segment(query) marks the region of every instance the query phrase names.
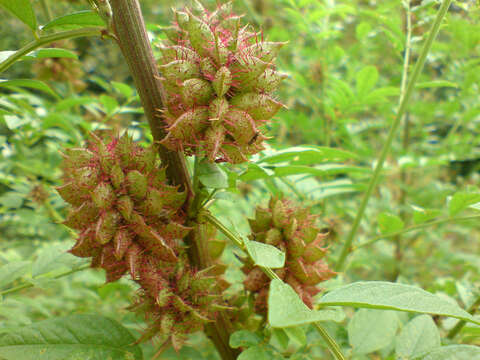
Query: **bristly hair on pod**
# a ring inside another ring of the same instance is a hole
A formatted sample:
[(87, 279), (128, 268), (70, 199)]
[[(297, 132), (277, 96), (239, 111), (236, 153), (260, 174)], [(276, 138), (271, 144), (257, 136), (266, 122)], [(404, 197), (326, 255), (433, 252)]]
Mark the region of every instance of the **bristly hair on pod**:
[(174, 10), (175, 20), (172, 26), (163, 29), (168, 39), (157, 44), (161, 53), (158, 62), (162, 76), (161, 80), (167, 93), (167, 105), (162, 111), (167, 127), (167, 135), (162, 142), (168, 149), (185, 151), (188, 155), (196, 154), (205, 156), (211, 161), (237, 163), (246, 162), (248, 156), (263, 150), (263, 141), (267, 138), (262, 129), (263, 125), (274, 116), (284, 105), (274, 99), (273, 93), (286, 75), (275, 70), (274, 61), (280, 49), (286, 43), (264, 41), (262, 36), (252, 30), (250, 26), (241, 26), (241, 17), (233, 14), (231, 2), (219, 6), (211, 13), (197, 2), (194, 9)]
[[(328, 249), (326, 245), (329, 233), (325, 233), (315, 224), (316, 216), (310, 214), (310, 209), (298, 206), (289, 200), (272, 197), (267, 208), (257, 207), (254, 219), (249, 219), (250, 226), (252, 231), (250, 238), (253, 240), (275, 246), (286, 253), (286, 262), (284, 268), (275, 270), (278, 276), (293, 288), (308, 307), (313, 308), (313, 297), (320, 292), (316, 285), (335, 276), (335, 272), (329, 268), (325, 260)], [(267, 302), (270, 279), (257, 267), (250, 260), (244, 259), (244, 265), (242, 269), (246, 276), (244, 283), (245, 289), (255, 295), (255, 310), (262, 315), (267, 311)]]

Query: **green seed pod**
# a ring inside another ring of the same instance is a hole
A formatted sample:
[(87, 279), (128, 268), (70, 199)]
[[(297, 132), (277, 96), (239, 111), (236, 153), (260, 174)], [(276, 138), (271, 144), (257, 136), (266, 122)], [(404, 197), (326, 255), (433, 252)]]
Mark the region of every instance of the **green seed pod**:
[(169, 63), (173, 61), (180, 60), (185, 60), (192, 63), (199, 63), (200, 59), (196, 53), (192, 50), (186, 47), (177, 45), (169, 46), (159, 45), (159, 48), (162, 54), (162, 63)]
[(114, 255), (118, 262), (119, 261), (123, 258), (126, 252), (131, 244), (133, 240), (133, 236), (132, 235), (128, 230), (124, 229), (119, 229), (116, 233), (113, 240), (114, 248)]
[(161, 212), (165, 203), (164, 195), (165, 194), (154, 188), (149, 188), (147, 196), (143, 203), (142, 208), (145, 214), (149, 216), (154, 215), (160, 215)]
[(118, 190), (122, 185), (125, 179), (125, 177), (121, 167), (117, 164), (115, 164), (112, 168), (110, 172), (110, 179), (114, 187), (114, 188)]
[(246, 93), (234, 97), (231, 99), (230, 104), (235, 107), (242, 110), (247, 111), (254, 120), (267, 120), (274, 116), (283, 105), (269, 97), (268, 95), (255, 93)]
[(188, 79), (200, 76), (199, 68), (194, 62), (186, 60), (175, 60), (165, 65), (161, 65), (160, 68), (162, 74), (169, 83), (174, 84), (180, 83)]
[(184, 272), (180, 277), (177, 282), (177, 286), (179, 291), (183, 292), (187, 290), (190, 286), (191, 282), (191, 276), (188, 272)]
[(165, 313), (162, 317), (161, 321), (160, 322), (160, 326), (162, 333), (166, 334), (170, 334), (175, 324), (175, 322), (173, 317), (171, 314)]
[(177, 43), (183, 40), (183, 32), (178, 31), (178, 27), (177, 29), (175, 26), (170, 26), (166, 27), (161, 27), (161, 30), (164, 32), (168, 39), (169, 40), (173, 43)]
[(133, 171), (128, 172), (126, 178), (127, 186), (129, 194), (134, 198), (140, 200), (144, 198), (146, 194), (147, 190), (147, 179), (143, 174), (136, 170), (131, 170)]
[(245, 162), (248, 160), (238, 146), (231, 145), (227, 144), (224, 144), (221, 149), (221, 151), (225, 157), (225, 161), (231, 162), (233, 164), (237, 164)]
[(120, 164), (123, 169), (130, 167), (132, 160), (132, 151), (134, 144), (132, 138), (125, 132), (118, 140), (115, 146), (114, 151), (115, 156), (120, 160)]
[(209, 81), (197, 78), (189, 79), (184, 81), (181, 89), (181, 95), (184, 103), (189, 106), (198, 105), (207, 105), (209, 102), (213, 94), (213, 90), (211, 85)]
[(203, 57), (208, 55), (215, 42), (215, 36), (207, 23), (191, 14), (189, 14), (189, 20), (186, 26), (188, 33), (191, 46), (192, 46), (199, 55)]
[(258, 58), (263, 61), (268, 62), (272, 61), (278, 54), (279, 50), (288, 42), (267, 42), (258, 42), (244, 49), (243, 52), (252, 56)]
[(282, 234), (280, 230), (276, 228), (272, 228), (267, 231), (264, 243), (275, 246), (278, 245), (279, 245), (283, 238)]
[(281, 228), (285, 225), (288, 220), (288, 217), (285, 206), (281, 200), (277, 200), (274, 204), (273, 208), (272, 209), (272, 217), (273, 223), (275, 227)]
[(294, 237), (297, 231), (298, 227), (298, 222), (296, 218), (292, 218), (290, 222), (286, 225), (285, 230), (284, 232), (286, 237), (289, 239)]
[(155, 299), (158, 306), (162, 307), (167, 306), (170, 300), (172, 294), (170, 290), (166, 288), (162, 288), (158, 293)]
[(248, 87), (252, 83), (260, 76), (264, 73), (267, 68), (269, 64), (257, 58), (249, 56), (236, 56), (236, 62), (232, 64), (231, 68), (231, 72), (233, 76), (233, 82), (232, 86), (236, 87), (240, 93), (244, 87)]
[(110, 209), (113, 205), (115, 201), (116, 197), (114, 190), (110, 184), (105, 182), (100, 182), (97, 186), (92, 193), (92, 199), (95, 205), (100, 209)]
[(125, 195), (120, 197), (117, 201), (116, 207), (122, 216), (126, 221), (130, 221), (131, 219), (132, 213), (134, 206), (134, 204), (132, 200), (129, 196)]
[(79, 206), (85, 201), (84, 192), (78, 190), (78, 186), (72, 182), (71, 182), (55, 188), (64, 201), (74, 206)]
[(97, 223), (96, 228), (95, 240), (100, 244), (103, 245), (109, 242), (114, 236), (117, 230), (118, 224), (120, 220), (120, 214), (115, 211), (108, 211), (103, 215), (102, 215)]
[(212, 101), (209, 106), (209, 120), (212, 121), (219, 121), (223, 120), (224, 115), (228, 112), (229, 106), (229, 104), (225, 97), (219, 97)]
[(88, 191), (92, 189), (97, 185), (98, 181), (98, 172), (96, 169), (88, 167), (78, 168), (74, 173), (74, 181), (76, 186), (77, 186), (79, 191)]
[(243, 111), (234, 110), (230, 110), (225, 116), (224, 125), (226, 130), (230, 133), (239, 144), (246, 145), (255, 137), (258, 132), (256, 128), (253, 120), (247, 112)]
[(87, 149), (79, 148), (68, 148), (64, 150), (65, 154), (66, 161), (71, 165), (77, 167), (85, 167), (91, 165), (94, 155), (92, 152)]
[(215, 159), (225, 138), (225, 130), (223, 126), (212, 127), (208, 128), (205, 134), (205, 147), (207, 155), (209, 160), (213, 162)]
[(319, 246), (311, 244), (310, 245), (306, 247), (304, 253), (303, 252), (303, 257), (306, 261), (306, 262), (311, 264), (323, 258), (327, 252), (327, 248), (323, 248)]
[(284, 79), (288, 78), (287, 74), (276, 71), (272, 69), (266, 69), (266, 71), (255, 80), (243, 89), (246, 92), (248, 92), (271, 93), (275, 91)]
[(181, 11), (173, 10), (176, 21), (179, 27), (183, 30), (187, 30), (187, 28), (189, 20), (189, 15), (185, 12)]
[(98, 210), (94, 204), (89, 201), (85, 201), (78, 207), (70, 211), (70, 212), (66, 220), (63, 224), (73, 229), (82, 230), (94, 223), (98, 215)]
[(215, 92), (219, 98), (224, 96), (230, 88), (230, 87), (232, 83), (232, 77), (230, 72), (228, 68), (224, 66), (223, 66), (216, 72), (215, 77), (212, 82), (213, 90), (214, 88)]
[(215, 46), (213, 56), (217, 64), (221, 66), (225, 64), (228, 58), (229, 51), (228, 48), (223, 44), (224, 43), (220, 40), (219, 35), (217, 31), (214, 35), (215, 37)]
[(200, 68), (202, 73), (204, 77), (210, 80), (214, 79), (217, 69), (215, 65), (212, 60), (208, 57), (206, 57), (201, 59), (200, 64)]
[(193, 140), (195, 135), (199, 133), (209, 124), (207, 123), (208, 117), (208, 108), (204, 107), (199, 107), (186, 112), (177, 119), (173, 125), (168, 128), (168, 131), (175, 137), (186, 142)]

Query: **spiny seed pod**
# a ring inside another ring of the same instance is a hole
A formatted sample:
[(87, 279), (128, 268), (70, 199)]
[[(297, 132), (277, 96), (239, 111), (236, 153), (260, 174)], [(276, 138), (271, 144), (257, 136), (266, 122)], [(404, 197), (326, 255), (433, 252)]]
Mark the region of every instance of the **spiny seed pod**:
[[(286, 263), (284, 268), (276, 270), (277, 275), (291, 286), (299, 295), (307, 306), (313, 308), (313, 296), (320, 292), (316, 285), (333, 277), (336, 273), (329, 269), (324, 259), (328, 249), (324, 246), (328, 235), (321, 232), (319, 228), (315, 226), (315, 216), (311, 215), (308, 208), (303, 208), (296, 206), (288, 200), (272, 197), (267, 208), (257, 207), (254, 219), (248, 219), (252, 232), (250, 239), (272, 245), (286, 252)], [(247, 276), (244, 282), (245, 289), (255, 294), (255, 308), (257, 312), (264, 313), (266, 309), (266, 300), (268, 296), (268, 285), (270, 281), (259, 268), (254, 266), (251, 262), (245, 259), (242, 270)]]
[(107, 281), (115, 281), (128, 271), (135, 279), (142, 262), (142, 254), (148, 251), (164, 262), (176, 262), (182, 240), (191, 229), (182, 225), (186, 219), (181, 209), (186, 199), (186, 194), (178, 191), (178, 188), (166, 184), (164, 170), (158, 167), (155, 150), (142, 148), (133, 142), (131, 138), (126, 134), (119, 138), (114, 137), (106, 144), (95, 134), (86, 149), (67, 149), (64, 155), (65, 159), (63, 164), (65, 184), (57, 189), (62, 198), (73, 206), (64, 224), (80, 232), (76, 243), (70, 252), (81, 257), (92, 257), (92, 265), (104, 268), (107, 273)]
[(140, 311), (147, 317), (149, 328), (143, 336), (143, 340), (156, 337), (170, 342), (177, 351), (181, 348), (186, 339), (185, 335), (202, 329), (205, 323), (214, 321), (217, 308), (222, 304), (220, 295), (225, 288), (222, 281), (218, 281), (218, 273), (211, 268), (200, 271), (194, 271), (189, 264), (185, 257), (180, 257), (174, 265), (160, 261), (156, 256), (146, 255), (139, 266), (137, 281), (141, 287), (138, 299), (133, 309)]
[(175, 21), (171, 27), (163, 29), (169, 40), (158, 44), (161, 55), (158, 60), (163, 84), (168, 96), (164, 117), (167, 124), (167, 135), (163, 141), (164, 145), (173, 150), (184, 150), (188, 155), (195, 154), (207, 157), (210, 161), (238, 163), (246, 161), (248, 156), (263, 150), (263, 142), (266, 138), (262, 130), (264, 123), (272, 118), (283, 105), (274, 99), (273, 93), (285, 76), (275, 70), (273, 63), (280, 49), (286, 43), (265, 41), (247, 26), (240, 26), (240, 17), (232, 13), (232, 7), (230, 3), (219, 6), (214, 12), (209, 12), (202, 6), (195, 6), (195, 10), (174, 11)]

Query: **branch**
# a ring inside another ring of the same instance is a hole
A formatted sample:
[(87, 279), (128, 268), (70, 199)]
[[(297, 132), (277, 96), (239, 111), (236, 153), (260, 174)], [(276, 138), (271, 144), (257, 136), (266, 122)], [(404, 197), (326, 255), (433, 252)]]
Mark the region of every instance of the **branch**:
[(12, 55), (2, 62), (0, 62), (0, 74), (6, 70), (23, 56), (28, 54), (32, 51), (45, 45), (47, 45), (53, 42), (61, 40), (81, 37), (94, 36), (101, 36), (104, 28), (98, 27), (92, 28), (86, 28), (73, 30), (69, 31), (59, 32), (54, 34), (42, 36), (35, 40), (29, 43), (14, 53)]
[(407, 109), (417, 81), (424, 66), (427, 56), (438, 33), (442, 22), (452, 1), (453, 0), (444, 0), (438, 12), (427, 38), (422, 47), (420, 54), (408, 83), (404, 96), (401, 98), (400, 105), (395, 118), (391, 126), (386, 140), (378, 159), (373, 175), (363, 198), (349, 234), (344, 244), (340, 255), (336, 265), (336, 271), (341, 272), (344, 267), (346, 258), (351, 251), (351, 246), (356, 235), (367, 206), (379, 179), (385, 161), (387, 156), (390, 151), (396, 133), (402, 119)]

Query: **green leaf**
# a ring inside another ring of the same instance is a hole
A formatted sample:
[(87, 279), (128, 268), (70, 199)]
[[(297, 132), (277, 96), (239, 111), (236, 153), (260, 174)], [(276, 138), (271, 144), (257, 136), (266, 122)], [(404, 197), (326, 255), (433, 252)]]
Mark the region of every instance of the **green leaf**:
[(398, 317), (396, 313), (391, 311), (383, 311), (367, 309), (359, 309), (354, 315), (348, 325), (348, 334), (349, 342), (353, 349), (354, 354), (367, 354), (384, 348), (391, 344), (395, 337), (398, 326)]
[(395, 352), (398, 359), (415, 359), (422, 356), (431, 351), (441, 346), (440, 335), (436, 325), (430, 316), (426, 315), (420, 315), (408, 322), (402, 330), (396, 341)]
[(382, 234), (386, 234), (396, 232), (402, 230), (404, 227), (404, 222), (397, 216), (396, 215), (385, 212), (378, 214), (377, 220), (379, 225), (380, 231)]
[(437, 209), (426, 209), (413, 205), (411, 205), (412, 209), (414, 210), (413, 215), (413, 219), (416, 224), (420, 224), (434, 219), (440, 215), (441, 211)]
[(30, 0), (0, 0), (0, 6), (2, 6), (9, 11), (23, 22), (28, 26), (34, 31), (36, 31), (37, 23), (34, 11)]
[(362, 99), (367, 96), (369, 92), (373, 89), (378, 80), (378, 72), (375, 66), (366, 66), (356, 74), (356, 91), (359, 98)]
[(260, 179), (265, 179), (270, 177), (273, 173), (272, 171), (268, 169), (264, 169), (264, 168), (256, 164), (252, 163), (250, 163), (247, 168), (239, 177), (240, 180), (245, 182)]
[(285, 162), (298, 165), (307, 165), (329, 161), (353, 159), (359, 158), (356, 154), (336, 148), (323, 147), (317, 146), (301, 146), (297, 147), (293, 147), (278, 151), (275, 154), (261, 158), (257, 163), (267, 163), (271, 164)]
[(57, 98), (58, 96), (50, 87), (43, 82), (39, 80), (27, 79), (22, 79), (4, 80), (0, 79), (0, 87), (22, 87), (34, 89), (47, 93)]
[(229, 184), (227, 175), (221, 170), (217, 164), (208, 162), (208, 160), (202, 159), (198, 165), (198, 177), (201, 182), (205, 187), (210, 188), (219, 189), (224, 188), (228, 188)]
[(143, 359), (142, 352), (138, 345), (132, 345), (136, 340), (127, 329), (117, 322), (97, 314), (94, 315), (74, 315), (66, 317), (49, 319), (11, 330), (9, 332), (0, 334), (0, 360), (36, 360), (40, 359), (57, 360), (86, 360), (99, 360), (112, 359), (139, 360)]
[(42, 27), (42, 30), (47, 30), (57, 28), (72, 28), (94, 26), (105, 26), (104, 20), (99, 16), (97, 12), (90, 10), (85, 10), (59, 17), (49, 22)]
[(285, 263), (285, 254), (280, 250), (274, 246), (254, 241), (251, 241), (247, 239), (243, 239), (247, 250), (250, 256), (256, 265), (275, 269), (276, 268), (282, 268)]
[(458, 192), (453, 195), (448, 204), (450, 216), (454, 216), (461, 212), (469, 206), (474, 204), (480, 201), (480, 193), (466, 192)]
[(438, 349), (431, 352), (421, 360), (480, 360), (480, 347), (471, 345), (450, 345), (448, 346), (444, 346)]
[(304, 346), (308, 343), (307, 342), (306, 334), (303, 328), (298, 326), (296, 327), (291, 327), (285, 328), (283, 329), (291, 340), (296, 343), (300, 346)]
[(128, 85), (124, 83), (112, 81), (111, 83), (114, 89), (125, 97), (128, 98), (132, 96), (133, 94), (133, 89)]
[(239, 330), (230, 335), (229, 344), (232, 348), (246, 347), (250, 347), (259, 344), (262, 340), (258, 335), (250, 331), (246, 330)]
[(117, 109), (119, 105), (116, 99), (110, 96), (104, 94), (100, 96), (100, 101), (103, 106), (106, 113), (107, 114), (111, 114)]
[(41, 59), (46, 58), (67, 58), (78, 59), (78, 57), (75, 53), (71, 51), (66, 49), (56, 48), (43, 48), (32, 52), (28, 54), (21, 58)]
[(249, 348), (244, 351), (238, 356), (237, 360), (279, 360), (283, 358), (284, 357), (278, 356), (279, 355), (273, 353), (270, 349), (266, 349), (265, 346), (255, 346)]
[(301, 165), (296, 165), (278, 166), (274, 167), (274, 175), (278, 177), (303, 174), (309, 174), (321, 177), (329, 175), (341, 174), (354, 172), (367, 173), (372, 171), (368, 168), (354, 166), (350, 166), (341, 164), (325, 164), (313, 167)]
[(448, 316), (475, 323), (480, 325), (480, 321), (475, 320), (472, 316), (457, 305), (453, 303), (419, 288), (409, 285), (377, 281), (369, 282), (356, 282), (334, 290), (326, 294), (319, 300), (319, 304), (327, 306), (349, 306), (363, 308), (371, 308), (402, 311), (416, 313), (435, 314), (443, 316)]
[(328, 309), (316, 311), (309, 309), (298, 296), (291, 286), (277, 279), (271, 280), (268, 302), (268, 322), (273, 327), (282, 328), (296, 326), (321, 321), (334, 321), (339, 322), (343, 320), (345, 316), (343, 312), (338, 309)]
[(444, 80), (435, 80), (437, 81), (420, 82), (415, 84), (416, 89), (429, 88), (448, 87), (458, 88), (460, 86), (459, 85), (453, 82), (448, 81)]
[(18, 261), (16, 262), (11, 262), (4, 265), (0, 268), (0, 288), (13, 282), (29, 272), (31, 263), (28, 261)]

